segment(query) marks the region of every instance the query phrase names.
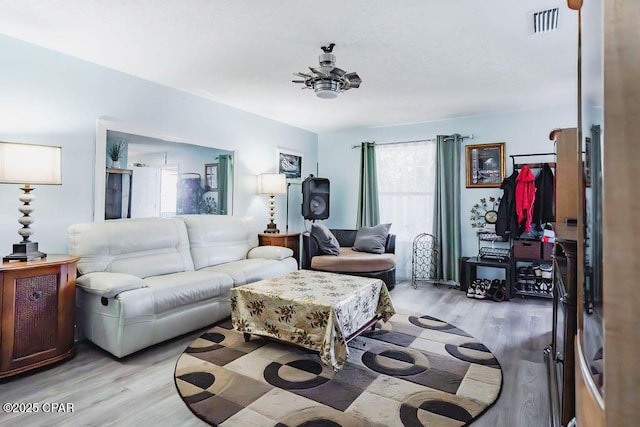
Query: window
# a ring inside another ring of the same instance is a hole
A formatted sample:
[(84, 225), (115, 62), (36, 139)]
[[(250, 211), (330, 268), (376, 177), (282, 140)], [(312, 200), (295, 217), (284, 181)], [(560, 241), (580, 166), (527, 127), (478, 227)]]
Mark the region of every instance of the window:
[(376, 161), (381, 223), (392, 223), (391, 232), (396, 234), (396, 255), (397, 261), (396, 272), (399, 279), (411, 279), (412, 246), (413, 240), (420, 233), (433, 233), (433, 225), (435, 173), (436, 141), (415, 143), (383, 144), (376, 146)]

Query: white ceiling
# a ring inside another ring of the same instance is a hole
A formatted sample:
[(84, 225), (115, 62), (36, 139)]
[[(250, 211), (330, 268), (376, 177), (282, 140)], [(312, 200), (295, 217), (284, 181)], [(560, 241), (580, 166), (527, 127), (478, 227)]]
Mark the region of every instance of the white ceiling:
[[(577, 13), (567, 8), (565, 0), (516, 1), (512, 0), (323, 0), (0, 0), (0, 33), (29, 42), (315, 132), (366, 126), (402, 124), (497, 112), (527, 110), (576, 101)], [(321, 99), (292, 81), (294, 72), (305, 72), (317, 64), (320, 47), (334, 41), (337, 66), (349, 72), (356, 71), (363, 81), (359, 89), (353, 89), (332, 100)], [(531, 13), (553, 7), (560, 7), (559, 30), (543, 35), (532, 35)]]

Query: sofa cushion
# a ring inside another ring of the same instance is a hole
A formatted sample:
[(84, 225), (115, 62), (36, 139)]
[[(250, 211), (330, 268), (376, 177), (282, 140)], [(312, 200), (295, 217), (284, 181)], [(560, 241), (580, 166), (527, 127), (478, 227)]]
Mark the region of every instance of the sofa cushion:
[(325, 225), (313, 223), (311, 226), (310, 234), (314, 237), (318, 244), (318, 248), (320, 253), (328, 255), (338, 255), (340, 246), (337, 239), (329, 229)]
[(110, 220), (100, 223), (83, 223), (70, 226), (68, 232), (69, 253), (82, 257), (77, 265), (79, 274), (95, 272), (109, 272), (130, 274), (141, 278), (178, 272), (194, 270), (186, 228), (183, 220), (172, 218), (140, 218), (136, 219)]
[(238, 286), (243, 285), (261, 280), (286, 274), (297, 270), (298, 266), (294, 258), (290, 257), (280, 261), (256, 258), (252, 259), (247, 259), (204, 268), (200, 271), (224, 273), (229, 275), (233, 278), (234, 286)]
[(185, 215), (180, 217), (185, 223), (191, 250), (191, 255), (193, 259), (194, 267), (197, 270), (207, 267), (245, 259), (247, 254), (250, 249), (258, 246), (258, 228), (251, 218), (224, 215)]
[(392, 224), (380, 224), (372, 227), (364, 227), (359, 229), (356, 234), (353, 250), (357, 251), (374, 253), (379, 254), (383, 254), (385, 251), (385, 246), (391, 225)]
[(108, 298), (113, 297), (125, 291), (141, 288), (147, 286), (143, 279), (129, 274), (121, 273), (99, 272), (93, 272), (81, 276), (77, 278), (76, 283), (79, 287), (88, 292)]
[(338, 256), (324, 255), (317, 255), (312, 258), (311, 264), (311, 268), (315, 270), (344, 273), (355, 272), (359, 273), (364, 272), (384, 271), (395, 267), (395, 255), (390, 253), (376, 254), (354, 251), (350, 248), (341, 247)]
[(179, 308), (183, 309), (188, 305), (227, 294), (233, 285), (233, 279), (228, 275), (219, 273), (198, 271), (189, 271), (191, 272), (174, 273), (165, 275), (149, 277), (145, 278), (144, 281), (152, 292), (154, 301), (154, 312), (157, 314)]

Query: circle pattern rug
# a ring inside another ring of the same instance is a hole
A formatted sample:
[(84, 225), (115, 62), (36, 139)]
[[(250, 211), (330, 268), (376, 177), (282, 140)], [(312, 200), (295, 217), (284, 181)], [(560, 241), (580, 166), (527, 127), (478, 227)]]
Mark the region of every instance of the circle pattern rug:
[(232, 329), (229, 320), (217, 325), (195, 340), (178, 359), (175, 370), (175, 383), (179, 394), (192, 412), (207, 423), (217, 426), (331, 427), (338, 426), (466, 426), (478, 417), (497, 400), (502, 386), (502, 370), (494, 355), (480, 342), (455, 326), (429, 316), (396, 314), (386, 323), (380, 322), (371, 330), (349, 342), (349, 359), (339, 372), (321, 363), (318, 354), (298, 347), (255, 336), (245, 342), (242, 334)]

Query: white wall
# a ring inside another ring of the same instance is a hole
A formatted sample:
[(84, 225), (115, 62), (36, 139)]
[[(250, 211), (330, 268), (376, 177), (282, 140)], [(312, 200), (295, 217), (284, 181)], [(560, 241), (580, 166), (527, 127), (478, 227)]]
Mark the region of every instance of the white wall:
[[(399, 126), (363, 128), (319, 134), (318, 141), (319, 176), (329, 178), (331, 182), (330, 218), (326, 222), (326, 226), (338, 228), (354, 228), (356, 223), (358, 186), (359, 150), (350, 148), (355, 144), (365, 141), (385, 142), (415, 140), (430, 138), (440, 134), (458, 133), (462, 135), (474, 134), (475, 139), (464, 139), (463, 145), (502, 142), (506, 142), (507, 176), (512, 173), (511, 159), (507, 156), (514, 154), (522, 154), (554, 151), (553, 143), (548, 139), (549, 133), (553, 128), (575, 127), (577, 119), (575, 103), (569, 102), (566, 106), (546, 109), (542, 111), (530, 111), (469, 117)], [(466, 189), (464, 155), (465, 151), (463, 146), (461, 150), (463, 159), (460, 168), (462, 191), (461, 195), (462, 250), (463, 256), (473, 256), (477, 254), (477, 242), (474, 230), (470, 225), (469, 214), (471, 208), (481, 197), (500, 196), (503, 192), (499, 188), (479, 189)], [(552, 161), (552, 158), (542, 158), (535, 161)]]
[[(201, 145), (240, 151), (234, 165), (238, 170), (238, 180), (235, 184), (239, 210), (234, 214), (254, 216), (260, 225), (268, 222), (267, 197), (257, 194), (257, 173), (276, 172), (276, 146), (288, 147), (304, 154), (303, 175), (314, 173), (317, 160), (317, 135), (208, 100), (0, 35), (0, 141), (25, 142), (62, 146), (63, 186), (38, 186), (35, 190), (33, 238), (44, 252), (66, 252), (66, 229), (70, 224), (92, 220), (96, 119), (102, 118), (130, 124), (162, 134), (183, 138)], [(19, 185), (2, 184), (0, 190), (0, 255), (9, 254), (12, 244), (19, 241), (18, 231)], [(285, 197), (277, 197), (276, 223), (284, 225)], [(290, 230), (302, 230), (303, 222), (301, 216), (290, 214)]]

